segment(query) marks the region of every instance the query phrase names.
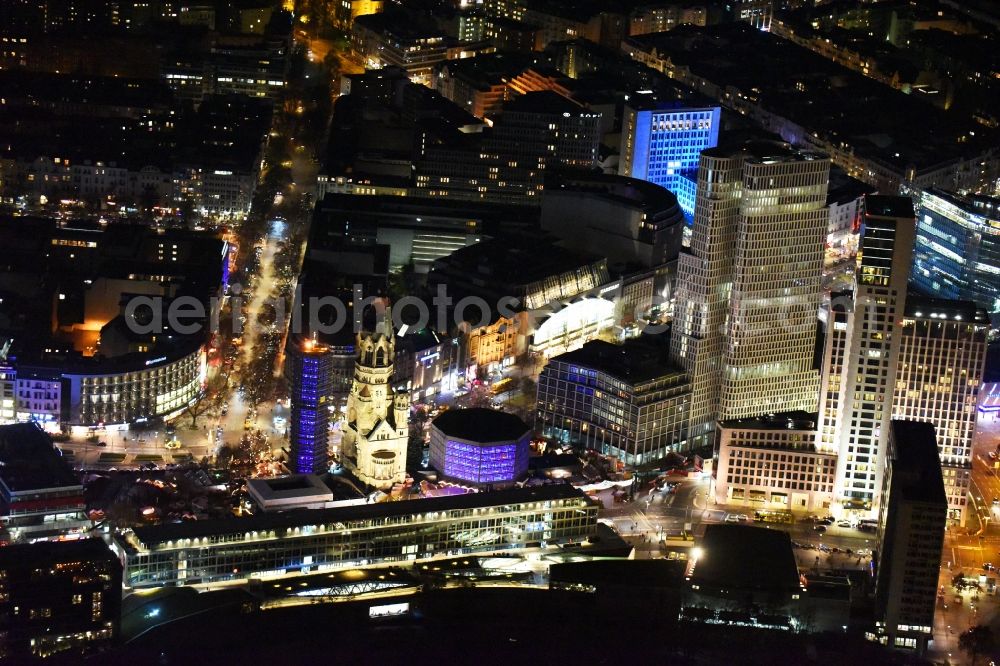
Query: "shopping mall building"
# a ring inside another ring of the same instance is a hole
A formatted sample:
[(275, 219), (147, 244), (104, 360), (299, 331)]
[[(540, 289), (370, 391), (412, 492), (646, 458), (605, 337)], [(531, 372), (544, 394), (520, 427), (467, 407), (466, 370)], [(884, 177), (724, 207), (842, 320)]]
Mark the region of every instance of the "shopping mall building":
[(569, 484), (393, 502), (258, 515), (241, 519), (204, 520), (142, 527), (114, 536), (114, 547), (124, 564), (123, 584), (127, 588), (145, 588), (172, 585), (192, 585), (277, 577), (291, 574), (371, 566), (460, 555), (520, 551), (583, 542), (596, 533), (598, 505)]

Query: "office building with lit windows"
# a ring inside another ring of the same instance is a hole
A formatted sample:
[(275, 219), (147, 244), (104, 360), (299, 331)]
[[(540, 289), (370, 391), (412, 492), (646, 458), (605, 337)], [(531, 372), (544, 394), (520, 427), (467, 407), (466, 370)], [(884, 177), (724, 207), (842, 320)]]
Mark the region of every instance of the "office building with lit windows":
[(318, 474), (328, 471), (329, 463), (328, 441), (331, 416), (328, 399), (332, 391), (332, 356), (326, 346), (308, 337), (286, 347), (288, 353), (286, 375), (289, 379), (291, 411), (290, 428), (290, 453), (289, 467), (294, 474)]
[(983, 381), (986, 360), (989, 323), (986, 311), (969, 301), (952, 301), (924, 298), (912, 294), (908, 296), (902, 324), (899, 356), (892, 411), (892, 419), (930, 422), (934, 427), (949, 508), (949, 522), (964, 525), (971, 479), (972, 446), (976, 428), (979, 388)]
[(277, 577), (291, 574), (373, 566), (479, 553), (505, 553), (550, 547), (570, 542), (579, 543), (596, 533), (598, 506), (569, 484), (312, 510), (263, 514), (236, 520), (231, 518), (145, 526), (115, 536), (113, 547), (125, 563), (124, 584), (126, 588), (205, 584)]
[(525, 206), (539, 206), (547, 170), (559, 164), (591, 169), (597, 164), (602, 122), (601, 112), (588, 109), (556, 92), (536, 89), (528, 91), (503, 105), (503, 110), (487, 130), (471, 132), (463, 130), (439, 141), (428, 141), (412, 167), (418, 196), (461, 199)]
[(825, 157), (792, 149), (788, 144), (776, 142), (750, 142), (734, 148), (717, 148), (703, 152), (698, 173), (698, 191), (691, 247), (679, 257), (670, 358), (688, 372), (693, 386), (688, 436), (696, 446), (712, 442), (717, 420), (741, 419), (772, 413), (815, 410), (820, 376), (814, 366), (817, 311), (821, 300), (820, 282), (828, 214), (825, 207), (830, 162)]
[(564, 96), (549, 90), (527, 92), (503, 104), (502, 119), (497, 122), (494, 134), (496, 150), (502, 155), (517, 155), (521, 154), (542, 155), (551, 163), (558, 162), (565, 165), (583, 168), (592, 168), (597, 164), (600, 140), (601, 113), (590, 110)]
[(631, 468), (660, 460), (672, 451), (687, 450), (687, 424), (691, 385), (685, 372), (667, 361), (659, 343), (637, 338), (618, 345), (599, 340), (589, 342), (579, 349), (551, 358), (538, 379), (536, 427), (545, 436), (558, 442), (573, 444), (616, 457)]
[(457, 41), (449, 37), (432, 24), (425, 26), (413, 21), (405, 12), (397, 11), (374, 13), (355, 17), (351, 29), (351, 40), (355, 51), (363, 58), (365, 67), (372, 70), (393, 66), (405, 69), (411, 81), (424, 85), (432, 84), (434, 67), (448, 58), (449, 50), (457, 46)]
[[(53, 433), (67, 426), (84, 429), (140, 423), (156, 418), (171, 418), (181, 414), (201, 392), (207, 375), (206, 341), (211, 318), (217, 314), (228, 277), (230, 247), (226, 242), (204, 234), (175, 230), (159, 232), (139, 225), (101, 225), (84, 221), (61, 221), (26, 218), (0, 220), (0, 263), (7, 267), (3, 274), (6, 290), (0, 302), (0, 318), (23, 322), (0, 341), (0, 357), (4, 358), (3, 382), (6, 393), (13, 387), (14, 420), (35, 422)], [(179, 297), (198, 299), (183, 303)]]
[(771, 414), (756, 418), (720, 422), (720, 434), (718, 467), (715, 477), (716, 502), (746, 506), (756, 509), (827, 512), (831, 506), (836, 468), (836, 454), (816, 447), (816, 415), (803, 413)]
[(289, 40), (281, 35), (223, 35), (216, 36), (212, 41), (209, 58), (214, 76), (214, 91), (220, 95), (236, 94), (268, 99), (279, 103), (286, 91), (289, 62)]
[(502, 486), (517, 481), (527, 473), (531, 430), (517, 415), (490, 409), (473, 408), (447, 410), (432, 422), (430, 438), (430, 463), (446, 480), (477, 486)]
[(496, 203), (487, 204), (450, 198), (433, 199), (406, 196), (327, 194), (318, 201), (313, 213), (313, 233), (328, 240), (339, 239), (357, 245), (385, 245), (389, 247), (389, 264), (394, 270), (412, 264), (416, 272), (427, 272), (434, 261), (495, 234), (504, 223), (524, 219), (525, 213), (522, 207), (506, 207)]
[(645, 108), (639, 104), (634, 107), (626, 104), (623, 114), (623, 120), (619, 174), (652, 182), (673, 192), (688, 220), (693, 219), (696, 197), (698, 165), (701, 151), (717, 146), (721, 111), (721, 107), (691, 108), (678, 106)]
[(743, 158), (739, 224), (732, 262), (732, 287), (722, 369), (719, 403), (720, 419), (744, 418), (775, 412), (815, 409), (819, 377), (814, 365), (817, 314), (821, 300), (821, 275), (828, 214), (825, 208), (830, 164), (828, 158), (814, 154), (770, 149)]
[(932, 637), (948, 504), (942, 479), (934, 426), (924, 422), (893, 420), (888, 432), (882, 475), (882, 501), (878, 515), (876, 587), (875, 601), (876, 627), (867, 637), (890, 647), (915, 652), (922, 657)]
[(706, 5), (690, 4), (653, 4), (634, 8), (630, 14), (628, 35), (632, 36), (663, 32), (670, 30), (681, 25), (706, 25), (709, 18), (710, 7)]
[(820, 451), (836, 453), (839, 449), (839, 418), (841, 418), (842, 401), (846, 391), (847, 380), (845, 365), (853, 320), (853, 293), (849, 291), (831, 293), (829, 307), (821, 311), (821, 319), (825, 316), (825, 330), (822, 353), (818, 419), (817, 424), (817, 446)]
[(909, 271), (915, 232), (915, 223), (912, 202), (909, 197), (870, 195), (865, 199), (860, 246), (861, 259), (859, 264), (847, 356), (844, 363), (846, 382), (839, 409), (839, 448), (836, 499), (843, 511), (868, 518), (878, 510), (885, 456), (885, 439), (888, 433), (902, 336), (900, 327), (905, 311)]
[(201, 392), (207, 372), (206, 356), (201, 339), (191, 339), (178, 344), (161, 355), (148, 358), (149, 354), (129, 355), (116, 359), (94, 359), (95, 362), (66, 367), (63, 374), (69, 409), (68, 418), (70, 423), (89, 426), (140, 422), (153, 417), (179, 415)]
[(964, 195), (932, 188), (920, 193), (916, 240), (910, 283), (924, 295), (941, 298), (970, 300), (991, 313), (1000, 313), (1000, 197)]
[(10, 545), (0, 549), (0, 661), (23, 663), (57, 655), (70, 663), (97, 649), (110, 647), (118, 636), (121, 608), (122, 563), (100, 538), (89, 538), (71, 541)]

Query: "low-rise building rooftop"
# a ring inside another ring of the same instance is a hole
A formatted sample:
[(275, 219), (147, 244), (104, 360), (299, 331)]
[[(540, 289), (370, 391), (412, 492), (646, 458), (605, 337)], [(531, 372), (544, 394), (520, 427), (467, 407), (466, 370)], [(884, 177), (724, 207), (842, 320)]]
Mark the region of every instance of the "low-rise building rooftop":
[(511, 413), (485, 408), (470, 408), (468, 409), (453, 409), (445, 411), (433, 421), (433, 426), (448, 436), (475, 442), (489, 442), (517, 440), (531, 430), (521, 418)]
[(683, 373), (683, 370), (666, 360), (662, 350), (656, 344), (637, 339), (619, 345), (600, 340), (589, 341), (578, 349), (557, 356), (552, 359), (561, 363), (572, 364), (599, 371), (633, 386), (666, 375)]
[(790, 592), (800, 588), (800, 579), (790, 537), (787, 532), (760, 527), (729, 524), (713, 524), (707, 526), (701, 546), (702, 551), (690, 575), (692, 584), (707, 585), (728, 590), (749, 589), (756, 590)]
[(79, 486), (81, 483), (59, 451), (54, 447), (50, 438), (39, 426), (32, 422), (0, 426), (0, 481), (8, 493), (21, 493), (29, 491)]
[(161, 543), (188, 538), (215, 537), (226, 534), (258, 532), (332, 523), (369, 520), (435, 512), (507, 505), (528, 502), (541, 502), (578, 499), (584, 497), (582, 492), (568, 484), (520, 488), (483, 493), (476, 493), (403, 501), (373, 503), (328, 509), (293, 511), (240, 518), (193, 521), (138, 527), (134, 529), (135, 537), (144, 545), (151, 548)]

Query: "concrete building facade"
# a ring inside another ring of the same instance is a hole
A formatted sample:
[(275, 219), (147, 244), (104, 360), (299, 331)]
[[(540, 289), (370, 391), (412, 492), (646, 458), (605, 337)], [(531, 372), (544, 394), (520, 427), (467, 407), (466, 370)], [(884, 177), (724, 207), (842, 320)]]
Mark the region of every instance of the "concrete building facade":
[(892, 419), (925, 421), (934, 425), (949, 509), (949, 522), (963, 525), (967, 514), (979, 390), (984, 378), (989, 323), (986, 312), (969, 301), (945, 301), (912, 296), (908, 298), (902, 326), (899, 358), (892, 410)]
[(860, 252), (862, 256), (858, 270), (853, 319), (845, 364), (847, 380), (837, 421), (840, 425), (836, 498), (844, 512), (869, 517), (878, 510), (885, 451), (884, 439), (888, 433), (901, 339), (899, 327), (904, 315), (915, 228), (912, 202), (908, 197), (866, 196)]

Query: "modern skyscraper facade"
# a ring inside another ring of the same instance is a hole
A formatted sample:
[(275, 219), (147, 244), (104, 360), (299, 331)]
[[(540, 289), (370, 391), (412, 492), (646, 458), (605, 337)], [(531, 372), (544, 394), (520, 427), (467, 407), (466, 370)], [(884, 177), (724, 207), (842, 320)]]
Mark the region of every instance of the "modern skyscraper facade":
[(1000, 197), (966, 196), (932, 188), (921, 193), (917, 232), (911, 280), (914, 287), (928, 296), (974, 301), (989, 312), (1000, 312)]
[(949, 521), (964, 524), (971, 478), (973, 438), (975, 434), (979, 388), (983, 381), (989, 324), (986, 312), (970, 301), (947, 301), (918, 297), (911, 294), (908, 298), (902, 323), (900, 348), (892, 411), (892, 419), (924, 421), (934, 424), (949, 510)]
[(690, 220), (694, 214), (699, 157), (701, 151), (717, 146), (721, 111), (720, 107), (690, 108), (645, 108), (626, 105), (623, 118), (621, 160), (618, 174), (646, 180), (662, 186), (674, 193), (686, 217)]
[(712, 441), (717, 416), (721, 361), (724, 344), (724, 329), (732, 284), (732, 257), (739, 225), (739, 197), (741, 189), (742, 155), (713, 151), (702, 154), (698, 175), (697, 203), (690, 250), (679, 255), (670, 357), (689, 373), (692, 394), (689, 412), (688, 439), (694, 446), (701, 446)]
[(882, 486), (882, 467), (885, 453), (884, 438), (888, 432), (900, 343), (899, 323), (903, 319), (915, 229), (912, 201), (909, 197), (867, 196), (865, 202), (853, 318), (845, 363), (846, 381), (837, 422), (840, 426), (838, 469), (836, 489), (837, 498), (844, 510), (868, 515), (877, 510)]
[(825, 207), (830, 166), (829, 159), (812, 154), (767, 148), (747, 155), (743, 164), (740, 224), (733, 256), (733, 278), (720, 390), (720, 419), (737, 419), (793, 410), (816, 411), (819, 376), (814, 364), (816, 336), (816, 319), (821, 300), (821, 279), (828, 213)]
[(688, 371), (693, 385), (688, 437), (696, 444), (707, 443), (718, 419), (736, 419), (776, 412), (815, 411), (819, 377), (813, 366), (816, 315), (819, 309), (822, 256), (828, 215), (824, 208), (829, 167), (827, 158), (792, 150), (787, 144), (754, 142), (732, 150), (714, 149), (702, 153), (691, 248), (679, 258), (671, 352), (672, 359)]
[(874, 638), (893, 648), (910, 649), (922, 654), (932, 636), (946, 518), (948, 507), (938, 459), (934, 428), (930, 423), (893, 420), (887, 436), (887, 446), (882, 477), (881, 504), (877, 531), (876, 608), (879, 635)]
[(288, 370), (286, 374), (289, 380), (291, 412), (290, 437), (290, 457), (289, 466), (294, 473), (306, 474), (327, 472), (329, 465), (328, 440), (330, 417), (327, 401), (331, 391), (332, 373), (331, 363), (332, 359), (326, 346), (308, 337), (288, 346)]

